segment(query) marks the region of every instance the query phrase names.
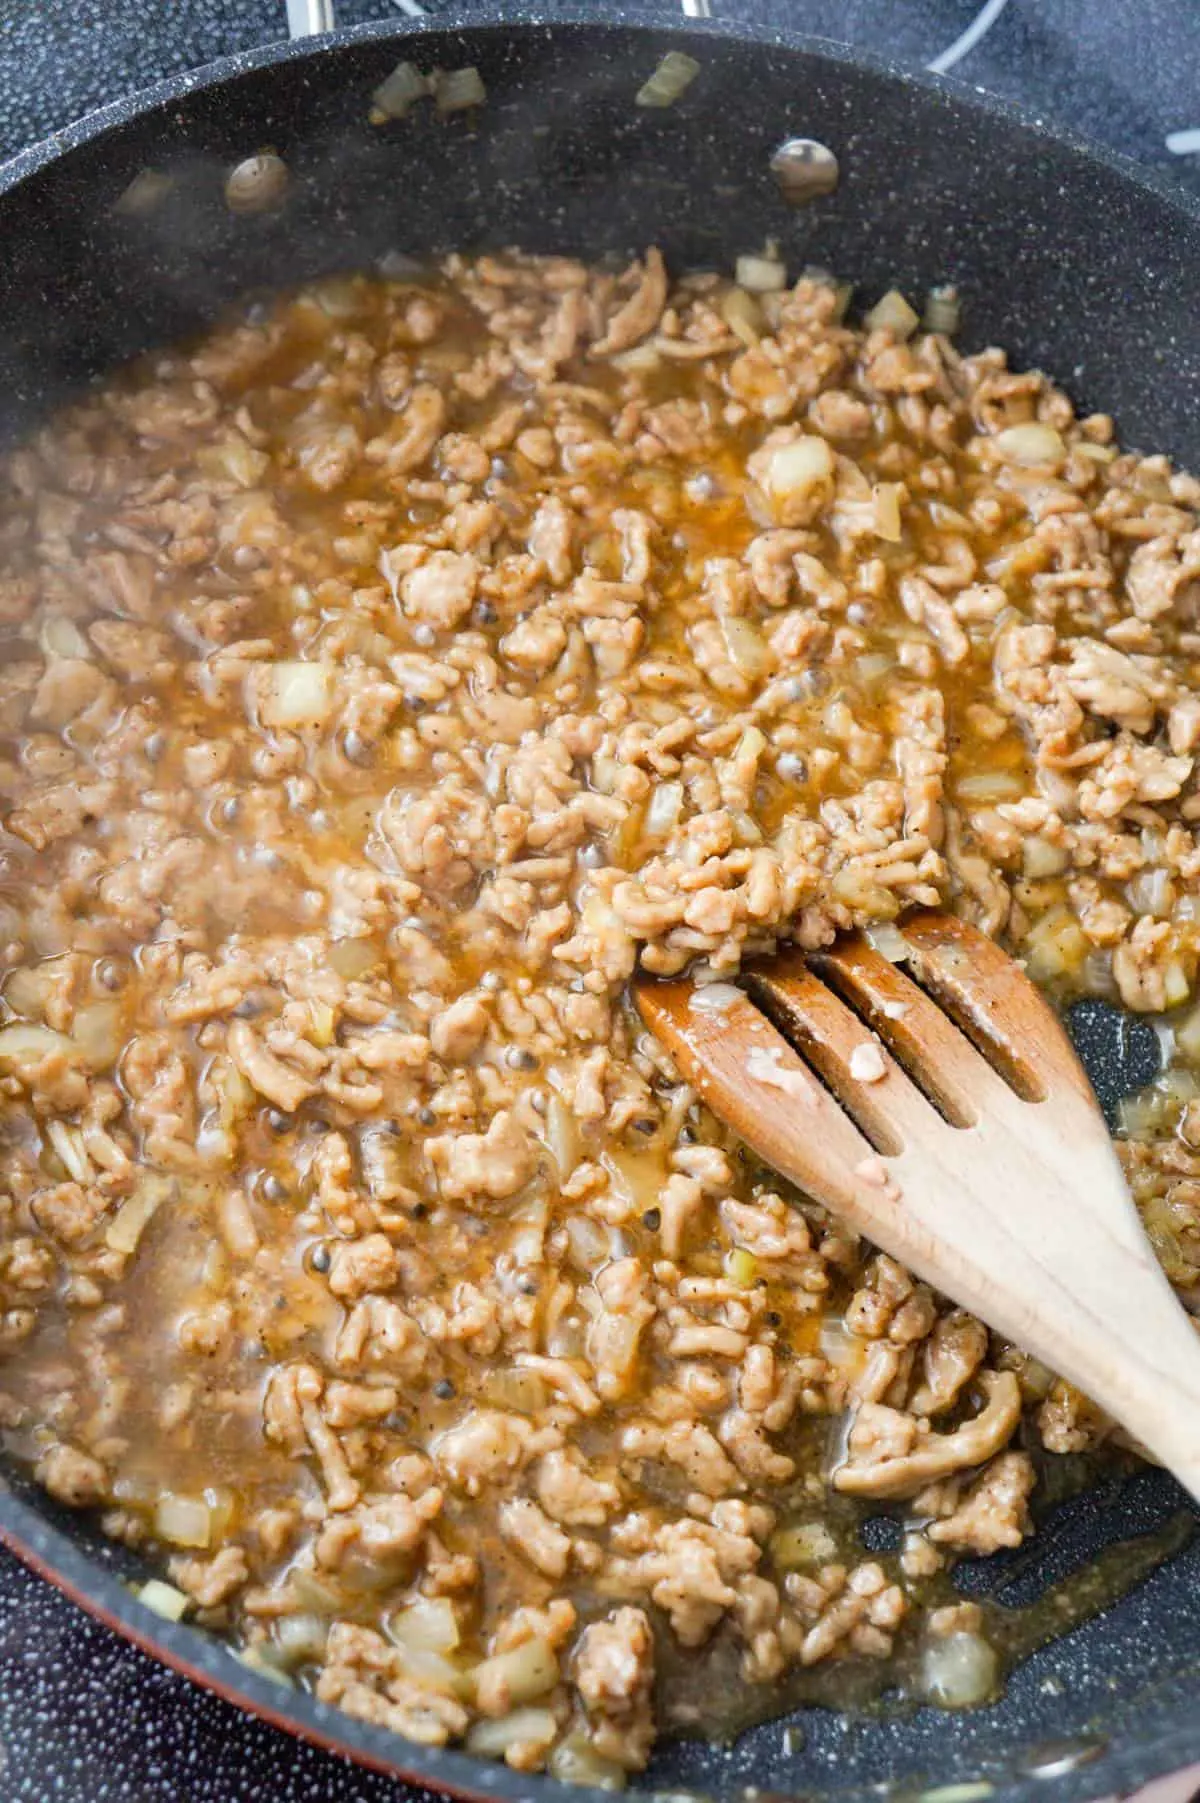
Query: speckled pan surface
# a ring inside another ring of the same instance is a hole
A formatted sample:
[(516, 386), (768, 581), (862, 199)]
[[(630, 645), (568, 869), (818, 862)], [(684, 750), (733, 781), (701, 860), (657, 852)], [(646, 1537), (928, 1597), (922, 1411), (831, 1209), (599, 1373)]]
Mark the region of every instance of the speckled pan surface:
[[(760, 26), (780, 24), (874, 52), (916, 69), (939, 62), (958, 82), (1018, 101), (1051, 122), (1075, 128), (1200, 191), (1200, 150), (1184, 149), (1189, 131), (1200, 125), (1200, 100), (1195, 77), (1200, 31), (1194, 0), (898, 0), (714, 0), (712, 10), (724, 19)], [(105, 102), (237, 50), (268, 44), (284, 36), (282, 0), (0, 0), (0, 155), (8, 155)], [(345, 26), (407, 13), (413, 0), (338, 0), (338, 20)], [(672, 10), (661, 0), (626, 0), (630, 13)], [(419, 0), (431, 16), (446, 10), (442, 0)], [(464, 0), (461, 11), (487, 11), (482, 0)]]
[[(491, 96), (475, 133), (461, 119), (378, 135), (365, 125), (366, 97), (401, 52), (369, 31), (323, 57), (288, 53), (276, 71), (255, 51), (220, 92), (192, 83), (159, 95), (145, 118), (128, 104), (21, 164), (0, 207), (6, 254), (0, 274), (0, 392), (15, 411), (141, 345), (186, 329), (236, 290), (400, 249), (512, 239), (597, 252), (631, 248), (656, 234), (681, 261), (721, 261), (775, 233), (794, 262), (821, 261), (854, 273), (868, 289), (956, 276), (967, 295), (970, 338), (997, 338), (1066, 375), (1090, 403), (1116, 408), (1129, 435), (1200, 465), (1200, 334), (1190, 289), (1200, 257), (1200, 211), (1009, 118), (876, 68), (859, 68), (766, 30), (758, 42), (720, 26), (688, 40), (704, 70), (691, 95), (667, 116), (636, 115), (630, 97), (673, 36), (558, 12), (558, 27), (475, 29), (446, 20), (420, 60), (479, 65)], [(813, 1710), (794, 1732), (764, 1727), (727, 1752), (689, 1743), (664, 1750), (647, 1785), (735, 1798), (749, 1789), (850, 1799), (885, 1784), (907, 1793), (967, 1782), (1003, 1796), (1049, 1794), (1066, 1802), (1120, 1790), (1200, 1755), (1200, 1550), (1194, 1542), (1106, 1617), (1027, 1662), (1000, 1707), (951, 1722), (936, 1713), (855, 1721)], [(0, 1689), (4, 1797), (220, 1800), (386, 1797), (396, 1786), (302, 1750), (264, 1726), (247, 1731), (229, 1709), (130, 1654), (109, 1667), (110, 1641), (70, 1628), (63, 1644), (69, 1686), (87, 1688), (108, 1731), (91, 1740), (74, 1777), (53, 1704), (11, 1715), (8, 1689)], [(128, 1599), (118, 1555), (42, 1505), (0, 1495), (0, 1525), (108, 1615), (254, 1706), (382, 1764), (395, 1763), (437, 1785), (549, 1800), (558, 1788), (443, 1753), (414, 1750), (264, 1682), (187, 1627), (166, 1628)], [(1027, 1558), (987, 1562), (967, 1582), (1023, 1592), (1070, 1570), (1108, 1540), (1152, 1530), (1182, 1506), (1168, 1481), (1148, 1472), (1117, 1494), (1072, 1505)], [(836, 148), (847, 176), (836, 198), (799, 217), (783, 210), (765, 169), (769, 150), (791, 131), (818, 136)], [(229, 217), (219, 197), (228, 162), (269, 142), (294, 170), (291, 200), (278, 219), (251, 224)], [(37, 1682), (54, 1664), (53, 1625), (30, 1637), (23, 1609), (32, 1587), (0, 1613), (0, 1671), (31, 1654)], [(142, 221), (114, 219), (110, 204), (145, 166), (178, 171), (171, 203)], [(1109, 1086), (1127, 1082), (1132, 1046), (1101, 1016), (1084, 1033), (1089, 1057), (1106, 1058)], [(158, 1754), (161, 1700), (189, 1724)]]

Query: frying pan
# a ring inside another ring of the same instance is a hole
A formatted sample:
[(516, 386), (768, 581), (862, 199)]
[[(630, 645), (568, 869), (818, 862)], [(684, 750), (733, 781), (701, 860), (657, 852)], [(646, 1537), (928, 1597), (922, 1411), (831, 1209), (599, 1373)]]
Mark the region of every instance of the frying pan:
[[(1125, 438), (1200, 468), (1200, 315), (1193, 288), (1200, 261), (1200, 206), (1122, 161), (1046, 131), (1014, 109), (774, 29), (566, 7), (513, 22), (495, 0), (479, 14), (371, 26), (232, 58), (104, 109), (0, 170), (0, 430), (12, 438), (57, 401), (129, 355), (197, 329), (234, 296), (401, 254), (519, 245), (596, 256), (660, 244), (675, 266), (722, 265), (775, 236), (793, 268), (816, 262), (854, 279), (869, 299), (894, 284), (918, 296), (934, 281), (955, 281), (964, 297), (964, 342), (1005, 344), (1017, 363), (1046, 366), (1087, 406), (1115, 412)], [(884, 1708), (858, 1719), (816, 1708), (754, 1730), (728, 1749), (682, 1740), (660, 1748), (640, 1792), (846, 1800), (884, 1795), (946, 1803), (1045, 1798), (1064, 1803), (1125, 1791), (1200, 1756), (1200, 1536), (1109, 1609), (1024, 1662), (999, 1705), (960, 1716)], [(459, 1795), (565, 1803), (565, 1787), (447, 1750), (419, 1748), (262, 1679), (201, 1631), (154, 1617), (130, 1595), (133, 1559), (13, 1472), (0, 1473), (0, 1535), (27, 1561), (101, 1618), (167, 1662), (270, 1720), (368, 1764)], [(1024, 1602), (1116, 1541), (1155, 1533), (1186, 1506), (1168, 1478), (1149, 1470), (1058, 1509), (1028, 1549), (961, 1568), (966, 1590)], [(421, 116), (379, 128), (367, 122), (371, 93), (399, 60), (481, 72), (488, 101), (473, 115)], [(1076, 1038), (1106, 1103), (1154, 1073), (1154, 1036), (1094, 1003), (1074, 1014)], [(771, 163), (780, 144), (798, 138), (826, 147), (841, 169), (837, 190), (799, 209), (787, 202)], [(230, 166), (269, 145), (291, 177), (275, 210), (236, 215), (223, 199)], [(634, 106), (637, 91), (669, 49), (695, 57), (701, 72), (677, 104), (659, 111)], [(172, 180), (129, 187), (147, 169)]]

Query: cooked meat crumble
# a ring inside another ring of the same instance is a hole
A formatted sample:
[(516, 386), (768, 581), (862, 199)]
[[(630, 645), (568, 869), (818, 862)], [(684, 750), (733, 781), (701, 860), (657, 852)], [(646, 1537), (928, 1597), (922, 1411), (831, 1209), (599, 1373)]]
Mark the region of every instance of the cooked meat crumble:
[[(345, 1709), (414, 1737), (608, 1783), (646, 1763), (670, 1674), (731, 1651), (765, 1696), (796, 1668), (888, 1661), (980, 1630), (981, 1612), (936, 1587), (953, 1556), (1017, 1545), (1028, 1530), (1036, 1437), (1053, 1453), (1096, 1446), (1110, 1429), (1088, 1402), (751, 1162), (696, 1102), (628, 1006), (634, 967), (728, 980), (745, 954), (949, 904), (1019, 951), (1038, 980), (1156, 1014), (1190, 1001), (1199, 942), (1200, 484), (1114, 446), (1112, 426), (992, 351), (964, 358), (944, 336), (847, 327), (841, 291), (818, 279), (760, 296), (708, 275), (671, 284), (654, 250), (620, 277), (559, 259), (450, 258), (426, 280), (330, 279), (96, 390), (6, 460), (0, 509), (3, 1024), (0, 1028), (0, 1428), (6, 1449), (128, 1543), (161, 1549), (195, 1616)], [(1128, 1150), (1139, 1201), (1185, 1301), (1200, 1302), (1200, 1106), (1178, 1082), (1153, 1102)], [(899, 1505), (899, 1550), (863, 1558), (850, 1497)]]

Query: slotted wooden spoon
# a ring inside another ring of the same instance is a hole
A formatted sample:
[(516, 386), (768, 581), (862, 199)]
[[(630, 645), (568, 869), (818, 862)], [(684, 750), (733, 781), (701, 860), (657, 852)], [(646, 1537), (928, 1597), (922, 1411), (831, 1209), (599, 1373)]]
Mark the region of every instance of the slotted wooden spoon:
[(640, 1014), (705, 1101), (759, 1156), (905, 1266), (1077, 1386), (1112, 1416), (1200, 1499), (1200, 1340), (1168, 1284), (1142, 1228), (1090, 1084), (1058, 1020), (1021, 968), (977, 930), (950, 916), (926, 912), (903, 923), (907, 972), (855, 934), (822, 953), (789, 952), (746, 968), (739, 987), (639, 977), (633, 985)]

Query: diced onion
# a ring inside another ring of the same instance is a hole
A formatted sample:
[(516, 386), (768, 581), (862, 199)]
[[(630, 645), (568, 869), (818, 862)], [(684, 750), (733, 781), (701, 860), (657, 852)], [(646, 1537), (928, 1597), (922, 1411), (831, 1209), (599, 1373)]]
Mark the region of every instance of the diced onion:
[(1021, 795), (1025, 786), (1022, 777), (1015, 772), (998, 771), (980, 773), (958, 779), (956, 790), (958, 799), (976, 802), (995, 802), (1013, 800)]
[(246, 1196), (240, 1187), (233, 1186), (221, 1193), (216, 1200), (214, 1211), (219, 1232), (231, 1255), (244, 1260), (253, 1258), (261, 1243)]
[[(578, 1317), (569, 1314), (558, 1317), (548, 1336), (546, 1350), (549, 1355), (556, 1358), (575, 1358), (584, 1355), (586, 1340), (585, 1327)], [(623, 1322), (628, 1322), (629, 1317), (612, 1317), (615, 1326)], [(613, 1354), (610, 1363), (615, 1366), (619, 1362)], [(608, 1343), (606, 1338), (606, 1360), (609, 1356), (607, 1351)]]
[(315, 1045), (323, 1048), (333, 1044), (336, 1026), (336, 1016), (333, 1008), (326, 1003), (311, 998), (307, 1005), (311, 1021), (311, 1028), (308, 1036)]
[(207, 1247), (201, 1269), (201, 1278), (204, 1285), (211, 1289), (221, 1289), (228, 1283), (229, 1271), (229, 1262), (226, 1248), (214, 1239)]
[(46, 1134), (55, 1152), (71, 1178), (80, 1183), (86, 1183), (93, 1174), (83, 1141), (81, 1128), (55, 1119), (47, 1124)]
[(1165, 1098), (1152, 1090), (1121, 1100), (1118, 1105), (1117, 1114), (1120, 1130), (1125, 1136), (1138, 1137), (1162, 1131), (1169, 1111)]
[(664, 56), (650, 77), (639, 90), (635, 98), (635, 105), (646, 108), (667, 108), (674, 104), (684, 93), (700, 72), (700, 63), (681, 51), (671, 50)]
[(154, 1512), (154, 1531), (159, 1538), (175, 1545), (196, 1548), (208, 1548), (212, 1535), (212, 1523), (209, 1505), (201, 1499), (187, 1497), (165, 1491), (159, 1498)]
[(1050, 909), (1031, 928), (1021, 949), (1028, 973), (1037, 981), (1050, 981), (1078, 971), (1088, 954), (1089, 945), (1077, 921), (1064, 907)]
[(1170, 959), (1164, 969), (1163, 976), (1165, 998), (1167, 1006), (1173, 1008), (1181, 1005), (1188, 1000), (1191, 994), (1191, 984), (1184, 966), (1178, 959)]
[(273, 1663), (264, 1650), (256, 1646), (249, 1646), (241, 1649), (230, 1649), (233, 1657), (245, 1667), (283, 1687), (292, 1688), (292, 1680), (277, 1664)]
[(235, 1503), (233, 1493), (223, 1486), (212, 1486), (205, 1490), (205, 1500), (209, 1507), (213, 1541), (221, 1542), (228, 1533), (235, 1513)]
[(289, 1575), (289, 1587), (308, 1612), (325, 1617), (334, 1617), (342, 1607), (342, 1599), (335, 1590), (307, 1566), (298, 1565), (293, 1567)]
[(551, 1710), (544, 1708), (520, 1708), (497, 1720), (478, 1720), (472, 1726), (465, 1742), (468, 1751), (480, 1755), (497, 1757), (502, 1755), (512, 1746), (524, 1741), (547, 1742), (557, 1733), (557, 1719)]
[(1185, 1103), (1195, 1099), (1200, 1092), (1200, 1073), (1177, 1066), (1166, 1071), (1156, 1080), (1155, 1089), (1172, 1102)]
[(890, 962), (898, 964), (904, 962), (909, 957), (909, 949), (901, 931), (893, 922), (884, 921), (872, 923), (865, 928), (866, 936), (873, 949)]
[(471, 1695), (472, 1683), (471, 1674), (452, 1663), (443, 1653), (433, 1649), (397, 1642), (396, 1652), (406, 1674), (417, 1681), (421, 1686), (466, 1700)]
[(1113, 462), (1118, 454), (1116, 447), (1109, 445), (1096, 444), (1088, 441), (1078, 441), (1072, 448), (1075, 453), (1100, 464), (1107, 464)]
[(880, 680), (891, 672), (895, 666), (895, 658), (887, 653), (864, 653), (855, 660), (854, 669), (858, 680), (865, 684), (871, 684)]
[[(304, 293), (304, 298), (318, 307), (328, 317), (336, 320), (351, 319), (362, 310), (364, 298), (364, 284), (362, 278), (351, 274), (331, 274), (309, 285)], [(305, 416), (312, 423), (312, 411)]]
[(4, 981), (3, 1000), (15, 1014), (28, 1017), (41, 1017), (47, 1001), (51, 975), (46, 965), (33, 967), (19, 966), (13, 969)]
[(514, 1223), (515, 1230), (509, 1243), (510, 1254), (515, 1264), (522, 1267), (541, 1265), (544, 1261), (544, 1251), (547, 1210), (544, 1202), (534, 1204), (530, 1210), (517, 1217)]
[(733, 753), (733, 758), (743, 765), (757, 763), (767, 748), (767, 740), (761, 729), (756, 726), (749, 726), (743, 732)]
[(410, 62), (402, 61), (372, 93), (373, 110), (385, 119), (403, 119), (416, 102), (430, 93), (430, 80)]
[(770, 651), (761, 633), (751, 622), (741, 615), (721, 615), (720, 624), (730, 660), (741, 675), (752, 681), (756, 680), (764, 674), (771, 660)]
[(265, 726), (288, 728), (323, 725), (333, 713), (333, 668), (329, 664), (288, 660), (268, 666), (259, 708), (261, 721)]
[(836, 1366), (853, 1366), (861, 1360), (864, 1352), (864, 1341), (848, 1330), (843, 1319), (836, 1316), (827, 1316), (822, 1320), (819, 1338), (819, 1351), (827, 1361)]
[(567, 1218), (565, 1228), (572, 1262), (580, 1269), (588, 1272), (596, 1270), (611, 1260), (612, 1252), (608, 1227), (585, 1214), (573, 1214)]
[(71, 1038), (46, 1026), (28, 1023), (14, 1023), (0, 1030), (0, 1062), (19, 1066), (35, 1064), (51, 1054), (58, 1052), (70, 1057), (78, 1056), (78, 1049)]
[(284, 1664), (291, 1665), (320, 1661), (325, 1654), (328, 1637), (328, 1622), (312, 1612), (281, 1616), (274, 1626), (275, 1641)]
[(379, 954), (369, 940), (344, 939), (334, 942), (329, 949), (327, 961), (335, 972), (348, 981), (362, 976), (380, 962)]
[(1137, 913), (1162, 917), (1169, 914), (1174, 896), (1172, 882), (1168, 871), (1161, 867), (1140, 872), (1126, 885), (1126, 896), (1130, 906)]
[(149, 1579), (140, 1585), (136, 1593), (139, 1601), (162, 1618), (171, 1621), (179, 1621), (190, 1605), (190, 1598), (174, 1586), (160, 1579)]
[(776, 1566), (782, 1570), (825, 1564), (837, 1557), (837, 1543), (827, 1527), (818, 1521), (797, 1524), (777, 1530), (769, 1544), (769, 1551)]
[(923, 325), (929, 331), (952, 337), (959, 329), (961, 312), (957, 289), (951, 285), (933, 287), (928, 294), (924, 310)]
[(196, 453), (196, 463), (204, 474), (219, 480), (229, 480), (244, 489), (254, 488), (261, 480), (269, 465), (269, 459), (265, 453), (254, 446), (240, 433), (233, 432), (217, 443), (201, 447)]
[(727, 326), (744, 345), (751, 346), (757, 343), (762, 335), (764, 322), (761, 308), (755, 298), (743, 288), (734, 286), (725, 292), (720, 303), (720, 313)]
[(995, 1690), (998, 1672), (997, 1656), (991, 1645), (978, 1634), (961, 1632), (940, 1638), (931, 1639), (924, 1653), (922, 1664), (923, 1687), (928, 1700), (938, 1706), (950, 1708), (968, 1707), (985, 1701)]
[(144, 1173), (139, 1180), (138, 1186), (120, 1207), (106, 1230), (105, 1243), (110, 1250), (129, 1255), (134, 1252), (145, 1229), (153, 1215), (170, 1194), (172, 1186), (169, 1179)]
[(683, 785), (678, 782), (669, 782), (658, 785), (653, 792), (645, 814), (644, 829), (648, 835), (659, 836), (668, 834), (678, 821), (682, 810), (684, 795)]
[(917, 314), (899, 290), (891, 289), (865, 314), (863, 323), (868, 331), (889, 330), (897, 339), (906, 340), (913, 334), (920, 322)]
[(1060, 874), (1067, 868), (1068, 855), (1065, 849), (1035, 835), (1023, 840), (1023, 868), (1025, 877), (1033, 881), (1040, 880)]
[(99, 1070), (111, 1065), (119, 1055), (123, 1042), (123, 1009), (118, 1001), (97, 1001), (78, 1010), (72, 1023), (72, 1037), (92, 1069)]
[(902, 538), (901, 498), (904, 492), (900, 484), (893, 483), (880, 483), (875, 485), (872, 492), (875, 534), (886, 542), (899, 543)]
[(760, 255), (744, 255), (736, 258), (735, 279), (738, 287), (752, 294), (779, 292), (786, 287), (787, 274), (785, 265), (776, 259)]
[(67, 615), (53, 614), (44, 618), (38, 633), (39, 644), (47, 658), (88, 660), (92, 655), (91, 648), (78, 627)]
[(222, 1129), (229, 1130), (254, 1106), (256, 1093), (241, 1072), (227, 1058), (214, 1059), (210, 1072), (210, 1081), (219, 1098), (219, 1121)]
[(834, 472), (834, 455), (826, 439), (810, 435), (800, 437), (774, 450), (769, 458), (765, 485), (772, 496), (789, 498), (804, 494), (832, 477)]
[(1056, 428), (1037, 422), (1011, 426), (997, 434), (993, 441), (996, 451), (1007, 461), (1029, 467), (1048, 465), (1054, 467), (1061, 465), (1067, 454), (1065, 442)]
[(834, 285), (835, 304), (833, 319), (835, 323), (843, 322), (849, 310), (854, 292), (854, 284), (849, 282), (841, 282)]
[(395, 1612), (388, 1620), (387, 1629), (389, 1636), (396, 1644), (446, 1653), (458, 1647), (460, 1640), (459, 1627), (452, 1604), (445, 1598), (420, 1598), (411, 1605)]
[(1054, 1373), (1045, 1365), (1031, 1356), (1025, 1355), (1017, 1371), (1018, 1378), (1024, 1397), (1039, 1401), (1046, 1397), (1056, 1381)]
[[(351, 422), (334, 423), (314, 419), (311, 413), (291, 437), (291, 448), (297, 467), (318, 491), (338, 484), (344, 471), (356, 461), (360, 447), (359, 433)], [(357, 295), (347, 312), (358, 312)], [(335, 313), (333, 317), (345, 317), (346, 313)]]
[(132, 179), (113, 204), (112, 211), (118, 215), (128, 217), (144, 217), (155, 209), (164, 199), (174, 186), (174, 178), (163, 172), (148, 168), (141, 171)]
[(534, 1635), (515, 1647), (484, 1660), (475, 1669), (476, 1690), (499, 1686), (515, 1706), (530, 1702), (544, 1695), (558, 1683), (560, 1675), (557, 1655), (545, 1637)]
[(546, 1143), (558, 1166), (560, 1180), (565, 1182), (578, 1164), (581, 1150), (579, 1131), (573, 1112), (558, 1094), (551, 1092), (546, 1109)]
[(385, 253), (379, 260), (376, 266), (380, 275), (389, 281), (420, 282), (428, 279), (430, 263), (409, 253), (393, 249)]
[(1112, 952), (1103, 948), (1096, 948), (1089, 952), (1082, 967), (1081, 982), (1085, 993), (1108, 999), (1113, 999), (1115, 985), (1112, 968)]
[(525, 1415), (534, 1415), (547, 1406), (550, 1400), (550, 1394), (544, 1379), (539, 1373), (512, 1367), (497, 1367), (488, 1371), (480, 1382), (480, 1393), (484, 1400), (493, 1406)]
[(758, 1273), (758, 1262), (755, 1256), (745, 1248), (733, 1248), (727, 1254), (724, 1261), (724, 1268), (727, 1279), (738, 1287), (747, 1289), (753, 1287)]
[(1200, 1064), (1200, 1008), (1195, 1008), (1174, 1029), (1175, 1044), (1186, 1058)]
[(586, 1735), (578, 1731), (569, 1735), (555, 1747), (548, 1762), (548, 1771), (561, 1783), (608, 1789), (622, 1789), (626, 1783), (627, 1775), (623, 1767), (596, 1752)]
[(633, 347), (610, 358), (609, 362), (623, 372), (644, 373), (657, 369), (661, 362), (661, 354), (653, 344), (641, 344)]
[(630, 1202), (634, 1211), (642, 1213), (659, 1202), (665, 1177), (662, 1155), (658, 1152), (635, 1152), (616, 1145), (602, 1154), (601, 1161), (613, 1180), (613, 1188)]
[(473, 65), (439, 73), (434, 78), (434, 94), (436, 110), (442, 115), (484, 104), (487, 98), (486, 89), (477, 69)]

